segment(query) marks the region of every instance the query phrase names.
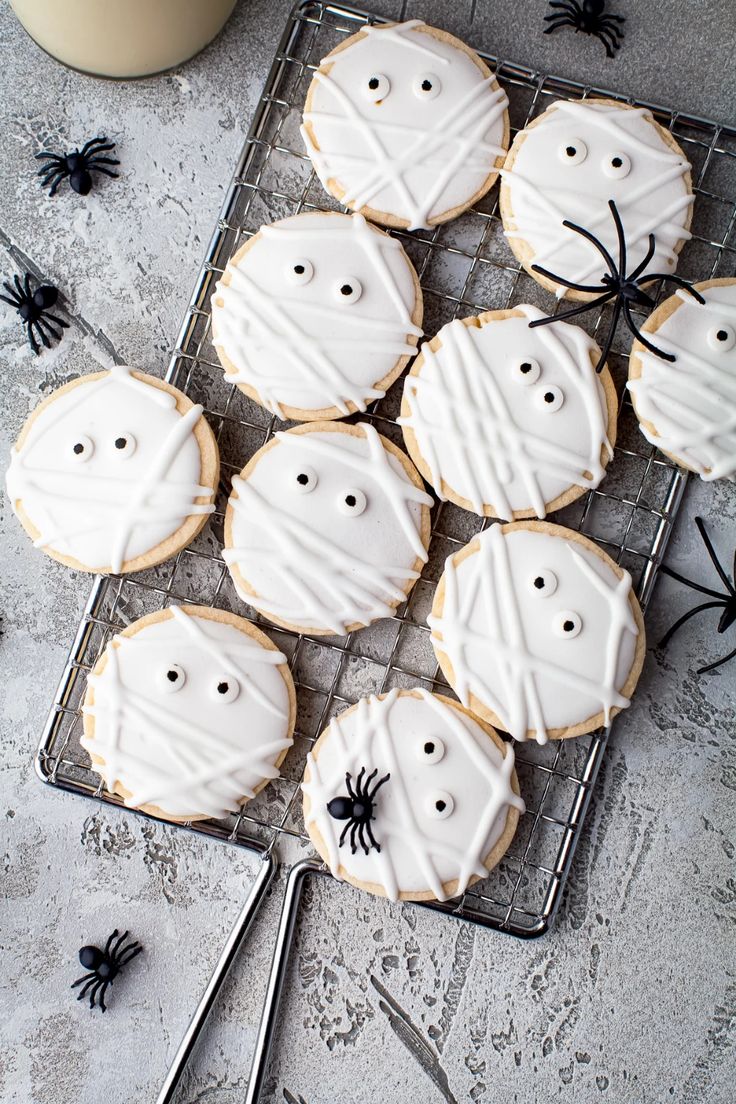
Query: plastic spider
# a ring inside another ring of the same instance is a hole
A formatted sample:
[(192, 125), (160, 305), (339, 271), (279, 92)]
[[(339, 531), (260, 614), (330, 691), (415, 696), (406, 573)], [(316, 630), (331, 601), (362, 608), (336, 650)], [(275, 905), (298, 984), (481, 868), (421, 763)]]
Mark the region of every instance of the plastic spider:
[(379, 789), (390, 777), (389, 772), (370, 789), (371, 783), (378, 772), (374, 769), (363, 782), (366, 768), (363, 767), (357, 777), (354, 789), (352, 784), (350, 771), (346, 773), (345, 779), (348, 795), (335, 797), (327, 805), (327, 810), (332, 817), (338, 820), (347, 820), (337, 845), (341, 847), (349, 830), (350, 844), (352, 854), (357, 853), (356, 839), (367, 855), (371, 847), (380, 852), (381, 849), (373, 834), (370, 822), (374, 819), (375, 798)]
[(564, 26), (572, 26), (577, 34), (580, 31), (595, 36), (604, 44), (608, 58), (614, 58), (616, 50), (620, 48), (623, 31), (619, 26), (625, 22), (625, 17), (605, 12), (605, 0), (586, 0), (581, 4), (575, 0), (551, 0), (550, 7), (555, 10), (544, 18), (550, 25), (543, 33), (550, 34)]
[(615, 300), (609, 331), (595, 371), (601, 372), (613, 343), (617, 325), (622, 314), (630, 331), (650, 352), (671, 363), (677, 358), (653, 345), (636, 326), (631, 313), (632, 304), (654, 308), (657, 303), (642, 288), (643, 284), (658, 280), (673, 282), (687, 291), (701, 304), (705, 302), (702, 296), (685, 280), (673, 274), (659, 273), (643, 273), (655, 253), (655, 235), (649, 234), (647, 253), (641, 262), (630, 274), (626, 275), (627, 253), (624, 229), (614, 199), (608, 203), (616, 227), (619, 255), (617, 264), (601, 241), (585, 228), (566, 220), (561, 224), (591, 242), (604, 259), (609, 271), (603, 275), (599, 285), (576, 284), (534, 263), (532, 270), (567, 288), (597, 295), (594, 299), (568, 311), (528, 323), (531, 328), (565, 320)]
[(64, 178), (68, 177), (72, 189), (80, 195), (88, 195), (93, 185), (92, 173), (101, 173), (116, 178), (120, 175), (105, 166), (119, 165), (119, 160), (101, 155), (115, 149), (115, 143), (102, 136), (88, 141), (81, 150), (75, 149), (66, 155), (43, 151), (35, 155), (37, 160), (46, 160), (46, 164), (36, 174), (42, 178), (42, 188), (51, 185), (49, 193), (53, 197)]
[[(701, 593), (710, 596), (713, 600), (693, 608), (675, 622), (660, 642), (660, 646), (664, 647), (683, 624), (698, 613), (714, 608), (721, 608), (722, 612), (717, 627), (717, 632), (721, 634), (727, 631), (736, 621), (736, 551), (734, 555), (733, 581), (729, 579), (724, 568), (720, 563), (712, 544), (706, 532), (702, 517), (696, 517), (695, 521), (709, 556), (719, 577), (726, 588), (726, 593), (720, 593), (687, 579), (667, 566), (662, 565), (661, 570), (672, 578)], [(722, 658), (699, 669), (696, 673), (701, 674), (714, 670), (736, 656), (736, 648)]]
[(142, 951), (143, 947), (136, 941), (123, 946), (130, 932), (125, 931), (121, 936), (116, 928), (108, 939), (104, 950), (92, 945), (83, 946), (79, 952), (79, 959), (82, 966), (90, 972), (78, 979), (72, 984), (72, 988), (84, 984), (76, 999), (82, 1000), (90, 990), (89, 1006), (94, 1009), (96, 1000), (99, 996), (99, 1006), (104, 1014), (106, 1007), (104, 999), (106, 990), (127, 963)]
[(57, 301), (59, 292), (54, 286), (46, 284), (38, 286), (34, 292), (31, 287), (31, 276), (27, 273), (22, 283), (18, 274), (14, 278), (14, 288), (7, 280), (2, 284), (8, 295), (0, 294), (0, 299), (16, 309), (26, 328), (27, 336), (34, 354), (39, 356), (40, 350), (36, 337), (37, 334), (46, 348), (52, 347), (48, 334), (55, 340), (62, 340), (62, 329), (68, 328), (68, 323), (48, 311)]

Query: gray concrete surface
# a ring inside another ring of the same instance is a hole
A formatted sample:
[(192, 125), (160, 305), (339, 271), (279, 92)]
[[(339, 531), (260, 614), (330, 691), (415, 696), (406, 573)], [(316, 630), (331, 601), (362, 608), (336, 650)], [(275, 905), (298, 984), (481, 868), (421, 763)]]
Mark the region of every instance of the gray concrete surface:
[[(664, 654), (652, 647), (634, 705), (616, 726), (557, 928), (540, 942), (525, 943), (320, 882), (306, 894), (266, 1099), (314, 1104), (433, 1101), (727, 1104), (733, 1100), (736, 999), (734, 943), (735, 664), (700, 679), (694, 669), (727, 649), (703, 617)], [(88, 581), (33, 553), (2, 499), (2, 802), (0, 1098), (8, 1104), (132, 1104), (151, 1102), (254, 872), (254, 860), (231, 849), (42, 787), (33, 773), (32, 754), (88, 588)], [(175, 74), (132, 84), (102, 83), (65, 71), (39, 52), (19, 29), (5, 4), (0, 12), (0, 269), (7, 275), (26, 258), (67, 290), (75, 324), (60, 348), (36, 361), (28, 354), (11, 311), (0, 311), (4, 452), (37, 399), (75, 373), (108, 363), (111, 348), (131, 364), (162, 369), (286, 13), (287, 2), (243, 2), (225, 33), (207, 52)], [(539, 32), (544, 3), (409, 3), (407, 13), (424, 15), (508, 57), (722, 119), (733, 118), (735, 14), (730, 2), (615, 3), (628, 18), (626, 44), (616, 62), (606, 62), (599, 44), (568, 33), (544, 40)], [(237, 964), (183, 1086), (181, 1101), (232, 1104), (242, 1100), (281, 894), (276, 886)], [(117, 138), (124, 174), (82, 200), (65, 190), (52, 203), (34, 186), (32, 153), (49, 137), (66, 146), (102, 130)], [(103, 938), (113, 925), (131, 927), (147, 949), (115, 990), (114, 1003), (104, 1018), (75, 1003), (70, 990), (79, 943)], [(687, 516), (702, 512), (726, 561), (733, 548), (736, 526), (734, 487), (690, 486), (670, 561), (706, 583), (713, 579)], [(689, 594), (667, 579), (658, 588), (649, 622), (652, 641), (692, 602)]]

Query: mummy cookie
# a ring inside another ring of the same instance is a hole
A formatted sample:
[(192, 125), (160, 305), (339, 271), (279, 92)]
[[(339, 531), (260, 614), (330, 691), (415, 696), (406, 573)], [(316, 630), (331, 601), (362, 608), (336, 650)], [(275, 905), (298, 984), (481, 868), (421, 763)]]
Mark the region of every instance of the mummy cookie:
[(686, 292), (678, 291), (659, 306), (642, 327), (649, 340), (665, 353), (676, 357), (672, 363), (650, 352), (638, 340), (634, 342), (630, 361), (628, 385), (643, 435), (678, 464), (697, 473), (706, 481), (736, 477), (736, 278), (711, 280), (693, 285), (706, 301), (702, 305)]
[(275, 623), (309, 634), (343, 634), (391, 614), (409, 593), (426, 559), (430, 533), (429, 508), (433, 500), (423, 491), (421, 479), (407, 457), (366, 422), (355, 426), (321, 421), (275, 434), (235, 479), (226, 514), (224, 555), (240, 597)]
[(417, 276), (399, 241), (366, 222), (361, 214), (303, 213), (263, 227), (230, 261), (212, 299), (213, 340), (227, 379), (279, 417), (297, 420), (321, 420), (365, 410), (368, 403), (382, 397), (412, 356), (421, 333), (422, 297)]
[(76, 569), (91, 572), (132, 572), (160, 563), (191, 543), (214, 509), (213, 500), (219, 474), (219, 458), (215, 439), (199, 407), (171, 385), (128, 367), (117, 366), (108, 371), (80, 377), (47, 397), (29, 417), (11, 454), (11, 461), (6, 477), (8, 495), (16, 514), (36, 545), (53, 558)]
[(562, 507), (602, 481), (615, 439), (617, 404), (615, 389), (607, 368), (598, 376), (594, 370), (601, 351), (581, 328), (562, 322), (530, 329), (528, 323), (545, 316), (534, 306), (522, 305), (510, 310), (495, 311), (447, 323), (432, 341), (424, 344), (405, 382), (400, 422), (410, 457), (438, 495), (478, 514), (507, 520), (544, 514)]
[(645, 645), (643, 621), (628, 575), (591, 541), (577, 533), (545, 522), (530, 521), (491, 526), (446, 561), (429, 620), (435, 654), (446, 677), (463, 704), (489, 723), (502, 728), (518, 740), (535, 739), (539, 742), (580, 735), (610, 723), (612, 716), (628, 706), (643, 664)]
[(673, 273), (681, 246), (688, 240), (693, 198), (689, 164), (672, 135), (657, 124), (648, 109), (632, 107), (608, 100), (565, 101), (560, 99), (515, 137), (502, 173), (500, 207), (506, 235), (516, 257), (538, 282), (559, 295), (584, 301), (594, 297), (594, 293), (568, 289), (531, 270), (534, 264), (548, 268), (572, 283), (593, 285), (600, 282), (602, 259), (592, 243), (562, 225), (566, 219), (594, 233), (615, 257), (619, 253), (615, 228), (607, 202), (614, 199), (625, 227), (629, 273), (646, 259), (650, 233), (655, 235), (656, 248), (643, 272)]
[(423, 690), (392, 690), (388, 695), (367, 697), (332, 720), (309, 754), (303, 787), (305, 824), (314, 845), (335, 876), (390, 900), (442, 900), (459, 895), (496, 865), (510, 845), (524, 804), (520, 797), (512, 747), (455, 701)]
[(246, 620), (216, 609), (189, 606), (167, 608), (136, 621), (111, 640), (90, 676), (83, 708), (84, 732), (81, 741), (109, 789), (123, 797), (125, 804), (174, 821), (219, 818), (234, 812), (277, 774), (291, 742), (295, 716), (295, 693), (286, 659), (266, 636)]
[(344, 205), (388, 226), (426, 229), (453, 218), (478, 201), (493, 185), (508, 148), (509, 130), (506, 96), (483, 61), (459, 39), (416, 20), (385, 26), (368, 26), (346, 40), (322, 60), (308, 91), (302, 133), (306, 148), (324, 188)]

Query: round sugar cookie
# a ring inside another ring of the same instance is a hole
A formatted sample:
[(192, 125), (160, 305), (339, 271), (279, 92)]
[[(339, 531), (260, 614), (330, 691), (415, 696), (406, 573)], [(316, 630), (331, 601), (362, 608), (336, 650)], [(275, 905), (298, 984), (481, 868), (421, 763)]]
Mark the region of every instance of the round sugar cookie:
[(492, 311), (448, 323), (420, 351), (405, 382), (400, 420), (407, 449), (419, 470), (438, 495), (480, 515), (509, 520), (534, 516), (543, 518), (601, 483), (615, 443), (618, 402), (613, 382), (605, 365), (599, 376), (594, 369), (601, 353), (595, 343), (581, 328), (561, 321), (531, 329), (528, 323), (546, 316), (534, 306), (520, 305), (510, 310)]
[(81, 741), (109, 789), (123, 797), (126, 805), (176, 822), (221, 817), (234, 812), (279, 773), (279, 767), (291, 745), (296, 713), (295, 687), (285, 658), (267, 636), (245, 619), (217, 609), (197, 606), (171, 606), (134, 622), (111, 640), (89, 677), (83, 708), (84, 731)]
[(212, 297), (212, 338), (227, 379), (280, 418), (302, 421), (331, 419), (366, 409), (367, 404), (382, 397), (407, 364), (422, 333), (422, 296), (417, 275), (400, 242), (367, 222), (361, 214), (347, 215), (334, 212), (307, 212), (262, 227), (231, 259)]
[(435, 653), (446, 678), (464, 705), (489, 723), (504, 730), (517, 740), (546, 740), (578, 736), (610, 723), (612, 716), (628, 706), (642, 668), (645, 652), (644, 624), (628, 573), (613, 562), (594, 542), (566, 528), (537, 520), (492, 525), (447, 559), (428, 621)]
[(384, 695), (366, 697), (333, 719), (308, 756), (303, 786), (305, 824), (315, 847), (335, 876), (390, 900), (445, 900), (459, 895), (490, 871), (507, 851), (524, 808), (514, 767), (514, 751), (494, 730), (451, 699), (422, 690), (393, 690)]
[(126, 573), (141, 570), (166, 560), (191, 543), (211, 514), (219, 476), (219, 457), (216, 441), (200, 407), (169, 383), (122, 365), (110, 370), (77, 378), (49, 395), (29, 416), (13, 449), (6, 477), (7, 492), (14, 511), (36, 545), (54, 559), (79, 570), (97, 573)]
[(501, 174), (500, 209), (506, 236), (517, 259), (542, 286), (572, 300), (588, 301), (597, 293), (569, 289), (532, 270), (534, 263), (575, 284), (596, 285), (607, 270), (604, 259), (588, 240), (561, 224), (566, 219), (592, 232), (618, 260), (618, 240), (608, 201), (615, 200), (624, 227), (627, 249), (627, 272), (632, 272), (646, 257), (650, 232), (655, 235), (656, 249), (644, 272), (674, 273), (680, 248), (689, 237), (693, 198), (689, 164), (674, 137), (656, 122), (650, 111), (603, 98), (580, 101), (558, 100), (515, 137)]
[(417, 19), (398, 24), (368, 26), (347, 39), (323, 59), (312, 80), (306, 100), (302, 134), (308, 154), (325, 189), (346, 206), (382, 224), (398, 228), (427, 229), (456, 217), (481, 199), (495, 181), (508, 149), (509, 131), (506, 96), (483, 61), (460, 40)]
[(235, 476), (226, 514), (224, 557), (240, 597), (275, 623), (296, 631), (315, 635), (342, 634), (392, 614), (408, 594), (428, 557), (431, 497), (424, 492), (421, 479), (406, 455), (367, 423), (314, 422), (277, 434), (252, 457), (240, 476)]
[(642, 432), (647, 440), (680, 465), (698, 474), (705, 481), (736, 478), (736, 278), (720, 278), (692, 285), (706, 301), (703, 305), (685, 291), (679, 290), (660, 305), (640, 329), (653, 344), (676, 359), (668, 362), (649, 351), (637, 339), (633, 345), (629, 365), (629, 389)]

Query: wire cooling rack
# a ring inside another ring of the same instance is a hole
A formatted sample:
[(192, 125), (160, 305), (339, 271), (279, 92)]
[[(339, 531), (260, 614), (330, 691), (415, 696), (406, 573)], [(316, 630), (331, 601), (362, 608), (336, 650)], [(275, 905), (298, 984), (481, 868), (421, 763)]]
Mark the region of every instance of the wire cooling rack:
[[(36, 756), (38, 773), (48, 783), (119, 806), (121, 800), (105, 789), (79, 742), (86, 677), (112, 635), (136, 618), (172, 603), (195, 602), (232, 610), (256, 620), (288, 656), (298, 692), (297, 736), (277, 778), (237, 815), (222, 821), (197, 822), (192, 829), (254, 850), (271, 859), (277, 843), (279, 856), (291, 863), (312, 853), (301, 814), (300, 783), (308, 750), (329, 719), (365, 694), (415, 685), (450, 693), (436, 665), (425, 620), (445, 558), (487, 523), (449, 503), (435, 506), (429, 561), (408, 600), (392, 618), (341, 638), (302, 637), (270, 626), (237, 598), (220, 555), (224, 511), (231, 478), (282, 423), (225, 381), (210, 339), (210, 294), (228, 259), (262, 224), (304, 210), (340, 209), (325, 193), (304, 152), (299, 133), (301, 112), (313, 70), (330, 50), (373, 16), (344, 7), (307, 0), (292, 11), (205, 259), (166, 376), (204, 408), (221, 450), (222, 474), (216, 514), (192, 546), (157, 568), (131, 576), (96, 578)], [(573, 740), (517, 747), (518, 775), (527, 810), (508, 854), (490, 876), (450, 904), (429, 906), (521, 937), (545, 932), (558, 904), (607, 740), (606, 731)], [(686, 476), (645, 442), (623, 389), (629, 335), (620, 332), (610, 362), (622, 401), (615, 457), (602, 486), (552, 518), (589, 535), (632, 574), (640, 601), (646, 608), (683, 493)], [(454, 317), (531, 302), (550, 312), (559, 304), (520, 269), (503, 237), (495, 187), (476, 209), (431, 232), (397, 232), (420, 276), (425, 299), (425, 331), (430, 336)], [(732, 274), (736, 265), (736, 132), (716, 124), (647, 104), (676, 137), (692, 163), (696, 197), (692, 240), (684, 249), (678, 272), (694, 280)], [(580, 98), (599, 93), (631, 104), (636, 101), (485, 56), (509, 96), (512, 133), (523, 127), (558, 97)], [(401, 444), (395, 421), (402, 391), (400, 382), (365, 415), (384, 434)], [(591, 333), (606, 325), (606, 314), (589, 316)]]

